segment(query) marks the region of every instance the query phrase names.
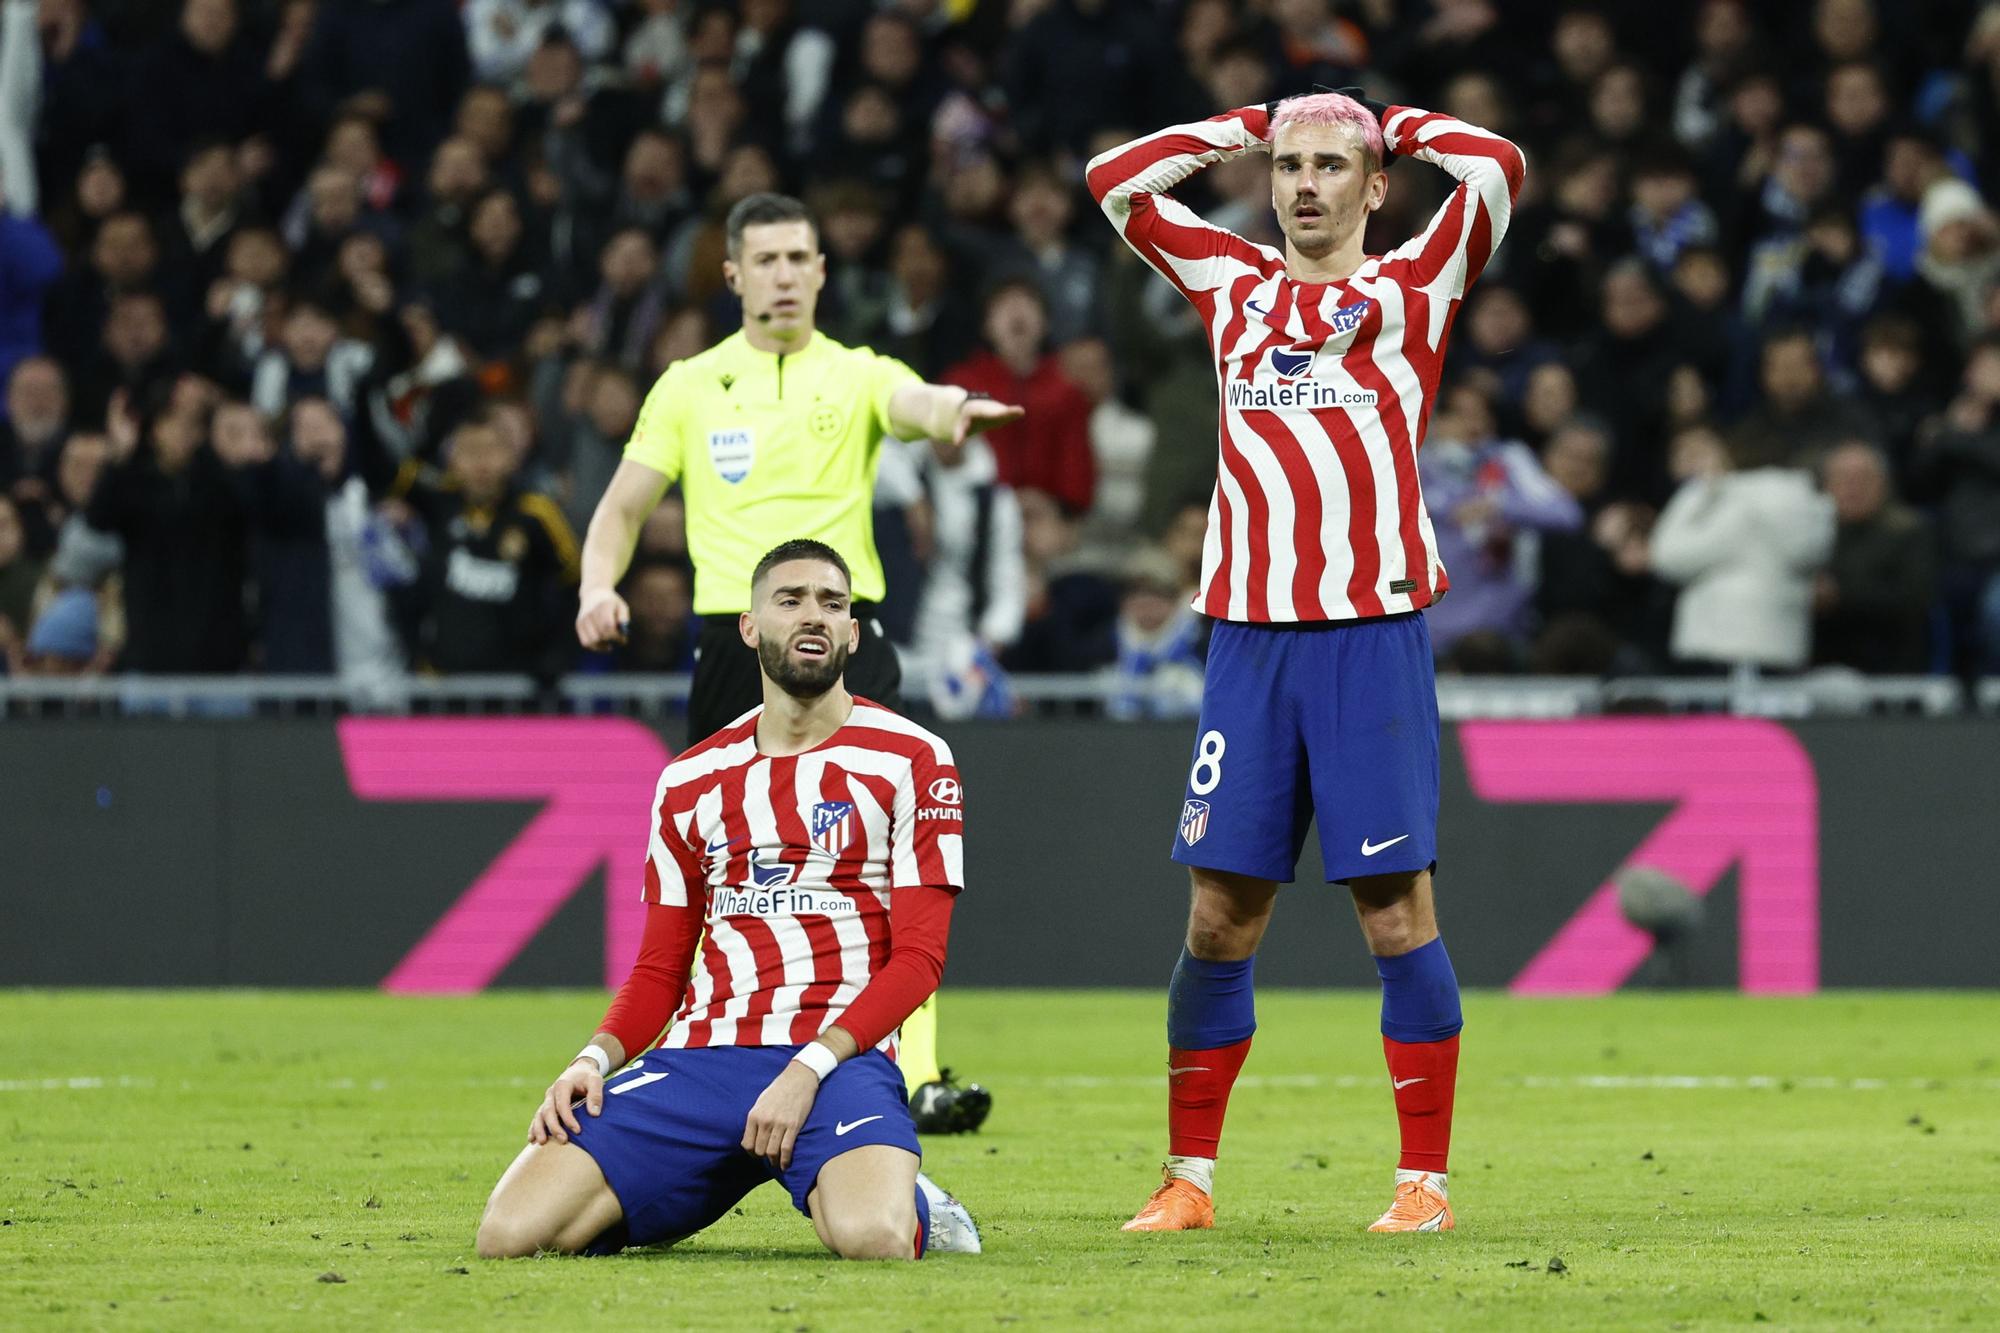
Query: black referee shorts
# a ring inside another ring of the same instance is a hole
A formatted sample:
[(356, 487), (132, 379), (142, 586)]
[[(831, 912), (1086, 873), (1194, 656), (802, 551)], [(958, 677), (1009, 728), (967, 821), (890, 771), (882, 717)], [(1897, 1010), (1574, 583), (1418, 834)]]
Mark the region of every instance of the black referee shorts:
[[(690, 694), (688, 746), (703, 740), (763, 702), (762, 675), (756, 651), (742, 642), (734, 614), (706, 618), (699, 638)], [(856, 608), (861, 627), (859, 646), (848, 659), (844, 680), (850, 692), (890, 708), (900, 710), (901, 665), (879, 622), (866, 609)]]

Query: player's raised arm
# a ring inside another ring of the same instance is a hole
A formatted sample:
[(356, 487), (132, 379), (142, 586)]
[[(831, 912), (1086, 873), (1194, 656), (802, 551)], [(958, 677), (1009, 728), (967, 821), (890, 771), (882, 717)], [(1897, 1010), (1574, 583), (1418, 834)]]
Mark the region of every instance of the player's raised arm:
[(1412, 265), (1417, 286), (1443, 280), (1445, 299), (1460, 299), (1497, 250), (1510, 222), (1513, 207), (1525, 178), (1526, 166), (1523, 152), (1506, 138), (1442, 113), (1401, 106), (1388, 106), (1382, 120), (1385, 145), (1392, 154), (1417, 158), (1443, 168), (1461, 184), (1437, 211), (1426, 230), (1385, 257), (1384, 269), (1399, 261)]
[(1170, 189), (1204, 167), (1268, 147), (1270, 115), (1262, 106), (1233, 110), (1207, 120), (1172, 126), (1114, 148), (1093, 159), (1086, 168), (1086, 184), (1115, 228), (1138, 255), (1191, 298), (1221, 285), (1244, 264), (1262, 272), (1272, 266), (1274, 256), (1228, 231), (1211, 225), (1170, 195)]

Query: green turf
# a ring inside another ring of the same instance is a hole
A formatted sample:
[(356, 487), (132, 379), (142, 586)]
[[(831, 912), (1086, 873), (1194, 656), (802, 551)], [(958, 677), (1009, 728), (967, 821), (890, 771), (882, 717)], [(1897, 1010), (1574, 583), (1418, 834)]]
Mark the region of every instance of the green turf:
[(1376, 1237), (1362, 1231), (1387, 1200), (1395, 1137), (1369, 995), (1283, 992), (1260, 996), (1261, 1034), (1234, 1103), (1219, 1177), (1220, 1223), (1213, 1233), (1127, 1237), (1116, 1228), (1152, 1189), (1164, 1137), (1160, 996), (1139, 994), (947, 992), (947, 1056), (998, 1091), (994, 1120), (978, 1137), (933, 1142), (928, 1169), (976, 1210), (988, 1253), (909, 1266), (846, 1264), (824, 1258), (807, 1224), (769, 1187), (711, 1231), (677, 1249), (596, 1260), (477, 1261), (470, 1246), (476, 1217), (547, 1079), (598, 1017), (601, 996), (515, 993), (444, 1001), (344, 994), (0, 993), (0, 1328), (542, 1325), (549, 1328), (772, 1329), (1471, 1327), (2000, 1326), (2000, 995), (1838, 995), (1792, 1002), (1709, 995), (1558, 1002), (1470, 996), (1453, 1175), (1456, 1235)]

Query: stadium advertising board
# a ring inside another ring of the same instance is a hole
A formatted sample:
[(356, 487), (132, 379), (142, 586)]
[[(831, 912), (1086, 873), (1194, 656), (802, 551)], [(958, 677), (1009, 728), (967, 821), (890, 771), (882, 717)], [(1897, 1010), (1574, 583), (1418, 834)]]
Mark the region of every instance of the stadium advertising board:
[[(615, 983), (636, 953), (647, 806), (670, 745), (637, 721), (587, 718), (391, 719), (321, 722), (18, 722), (0, 736), (0, 783), (11, 817), (0, 984), (379, 985), (400, 992), (468, 992), (495, 985)], [(2000, 829), (1972, 816), (1970, 793), (2000, 786), (1994, 725), (1872, 719), (1799, 723), (1693, 717), (1462, 724), (1446, 728), (1439, 892), (1456, 965), (1468, 984), (1580, 995), (1662, 980), (1784, 994), (1835, 986), (1993, 985), (1987, 940), (2000, 930), (2000, 909), (1981, 878), (2000, 853)], [(1157, 985), (1182, 929), (1185, 878), (1166, 858), (1189, 748), (1186, 726), (1023, 722), (956, 729), (970, 827), (967, 888), (954, 931), (951, 984)], [(1309, 846), (1258, 967), (1267, 985), (1369, 985), (1373, 975)], [(1638, 865), (1664, 872), (1707, 908), (1670, 967), (1619, 906), (1620, 873)]]

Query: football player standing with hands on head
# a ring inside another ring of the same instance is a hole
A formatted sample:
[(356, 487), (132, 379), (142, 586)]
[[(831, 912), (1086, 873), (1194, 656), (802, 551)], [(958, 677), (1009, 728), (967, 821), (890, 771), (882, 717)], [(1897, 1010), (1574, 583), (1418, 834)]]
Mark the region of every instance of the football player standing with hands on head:
[[(1207, 327), (1218, 374), (1220, 457), (1195, 608), (1215, 618), (1201, 721), (1173, 858), (1189, 866), (1193, 892), (1189, 927), (1168, 995), (1170, 1153), (1162, 1185), (1125, 1229), (1160, 1232), (1213, 1226), (1213, 1171), (1226, 1104), (1254, 1032), (1253, 964), (1281, 882), (1291, 882), (1308, 823), (1316, 813), (1328, 880), (1347, 884), (1383, 987), (1382, 1033), (1402, 1139), (1394, 1202), (1371, 1230), (1420, 1231), (1452, 1228), (1445, 1173), (1461, 1022), (1458, 986), (1436, 924), (1432, 892), (1438, 800), (1438, 721), (1431, 649), (1422, 611), (1448, 588), (1415, 465), (1457, 306), (1499, 245), (1526, 172), (1522, 153), (1506, 139), (1442, 114), (1320, 92), (1166, 129), (1106, 152), (1088, 165), (1088, 186), (1127, 243), (1196, 306)], [(1203, 167), (1259, 150), (1271, 154), (1272, 200), (1286, 241), (1282, 254), (1208, 224), (1166, 192)], [(1428, 160), (1460, 181), (1423, 233), (1383, 256), (1364, 253), (1364, 224), (1385, 199), (1390, 154)]]

